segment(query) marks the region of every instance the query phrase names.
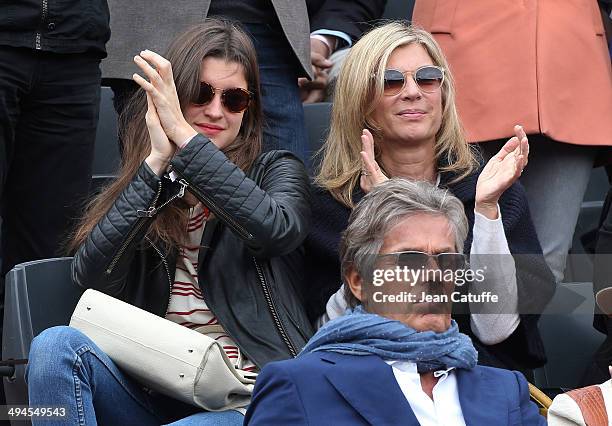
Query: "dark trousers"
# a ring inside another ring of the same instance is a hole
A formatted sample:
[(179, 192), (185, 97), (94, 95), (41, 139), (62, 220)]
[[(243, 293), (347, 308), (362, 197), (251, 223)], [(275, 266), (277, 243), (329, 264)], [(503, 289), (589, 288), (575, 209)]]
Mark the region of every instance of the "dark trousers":
[(87, 53), (66, 55), (5, 46), (0, 46), (0, 197), (2, 222), (2, 276), (18, 263), (60, 255), (67, 233), (81, 212), (81, 207), (89, 189), (96, 131), (99, 110), (100, 84), (99, 55)]
[(65, 239), (82, 211), (82, 205), (89, 190), (94, 145), (99, 109), (100, 85), (99, 55), (87, 53), (64, 55), (0, 45), (0, 214), (2, 218), (1, 241), (2, 266), (0, 280), (0, 332), (2, 327), (4, 296), (4, 276), (17, 263), (63, 255)]
[(264, 150), (283, 149), (291, 151), (303, 160), (307, 162), (307, 137), (304, 120), (304, 113), (297, 82), (300, 66), (280, 26), (276, 26), (261, 24), (244, 24), (246, 29), (253, 41), (256, 50), (259, 67), (264, 115)]
[[(99, 110), (100, 86), (99, 55), (87, 53), (77, 54), (56, 54), (0, 45), (0, 214), (2, 218), (1, 241), (2, 266), (0, 280), (0, 334), (2, 326), (4, 298), (4, 276), (15, 265), (22, 262), (63, 255), (65, 238), (82, 212), (82, 206), (90, 186), (95, 137)], [(0, 405), (5, 398), (0, 385)]]

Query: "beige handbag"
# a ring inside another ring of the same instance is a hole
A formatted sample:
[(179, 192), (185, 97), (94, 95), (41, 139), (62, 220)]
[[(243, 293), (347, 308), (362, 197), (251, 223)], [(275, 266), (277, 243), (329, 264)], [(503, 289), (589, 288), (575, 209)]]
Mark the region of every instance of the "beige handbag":
[(82, 296), (72, 316), (70, 326), (80, 330), (93, 341), (125, 372), (148, 388), (176, 399), (202, 408), (209, 411), (218, 411), (245, 407), (249, 404), (255, 381), (256, 374), (234, 368), (220, 344), (211, 338), (90, 288)]

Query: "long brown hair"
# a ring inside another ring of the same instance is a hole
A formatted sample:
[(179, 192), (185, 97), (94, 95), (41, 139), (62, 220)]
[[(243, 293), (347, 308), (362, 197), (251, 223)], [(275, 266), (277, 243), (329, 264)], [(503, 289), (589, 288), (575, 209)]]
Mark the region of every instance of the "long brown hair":
[[(259, 91), (259, 75), (255, 49), (249, 36), (234, 22), (222, 19), (207, 19), (203, 23), (191, 28), (174, 39), (164, 57), (171, 62), (176, 88), (182, 111), (187, 107), (199, 89), (201, 65), (204, 58), (212, 57), (240, 64), (244, 70), (249, 90), (255, 94), (243, 117), (241, 128), (235, 141), (223, 150), (229, 159), (244, 171), (249, 169), (261, 151), (262, 141), (262, 114), (261, 97)], [(120, 169), (117, 177), (112, 183), (90, 202), (81, 221), (69, 245), (69, 250), (74, 251), (83, 243), (94, 227), (103, 217), (133, 178), (142, 163), (150, 153), (151, 147), (145, 120), (147, 105), (145, 92), (139, 89), (130, 101), (119, 119), (122, 140), (124, 144)], [(150, 238), (172, 245), (180, 244), (184, 235), (188, 220), (187, 211), (174, 203), (165, 207), (155, 218), (147, 234)]]

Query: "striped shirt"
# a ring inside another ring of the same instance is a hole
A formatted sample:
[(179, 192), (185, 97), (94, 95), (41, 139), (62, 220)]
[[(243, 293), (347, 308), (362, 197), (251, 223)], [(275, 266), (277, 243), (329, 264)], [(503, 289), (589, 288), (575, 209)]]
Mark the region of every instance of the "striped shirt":
[(218, 341), (236, 368), (251, 372), (257, 370), (256, 366), (242, 354), (239, 348), (219, 323), (216, 317), (205, 303), (198, 280), (198, 257), (201, 240), (206, 222), (209, 216), (209, 210), (200, 203), (190, 210), (190, 217), (187, 228), (186, 238), (179, 250), (179, 255), (177, 259), (175, 278), (172, 288), (166, 319), (195, 330)]

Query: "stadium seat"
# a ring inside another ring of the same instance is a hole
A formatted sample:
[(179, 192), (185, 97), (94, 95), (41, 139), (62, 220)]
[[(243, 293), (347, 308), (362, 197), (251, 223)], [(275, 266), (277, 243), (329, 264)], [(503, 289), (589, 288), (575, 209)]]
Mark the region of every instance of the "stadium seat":
[[(593, 277), (593, 263), (591, 254), (594, 249), (594, 245), (603, 203), (609, 188), (609, 185), (606, 173), (603, 167), (593, 169), (583, 200), (580, 213), (573, 236), (572, 244), (566, 264), (565, 276), (564, 280), (567, 282), (581, 282), (592, 281)], [(584, 247), (586, 242), (588, 247)]]
[(329, 129), (332, 103), (313, 103), (304, 105), (305, 126), (308, 133), (308, 144), (307, 153), (309, 160), (308, 168), (311, 174), (311, 176), (316, 169), (321, 158), (315, 156), (316, 152), (321, 148), (327, 136)]
[(593, 316), (594, 298), (592, 290), (592, 283), (588, 282), (580, 283), (562, 283), (558, 285), (557, 290), (551, 302), (540, 319), (539, 327), (545, 346), (548, 362), (543, 368), (535, 370), (535, 385), (545, 391), (560, 389), (571, 389), (576, 388), (595, 351), (604, 339), (604, 335), (595, 330), (592, 325)]
[(116, 175), (120, 162), (120, 156), (118, 143), (117, 116), (113, 106), (113, 93), (111, 88), (102, 86), (101, 91), (100, 110), (95, 143), (94, 159), (92, 173), (92, 192), (96, 192)]
[[(83, 290), (72, 282), (70, 269), (72, 258), (54, 258), (24, 263), (16, 266), (6, 276), (4, 321), (2, 347), (2, 359), (27, 359), (32, 339), (46, 328), (58, 325), (68, 325), (73, 311)], [(25, 365), (17, 365), (11, 377), (2, 377), (7, 404), (28, 404), (27, 387), (25, 381)]]

